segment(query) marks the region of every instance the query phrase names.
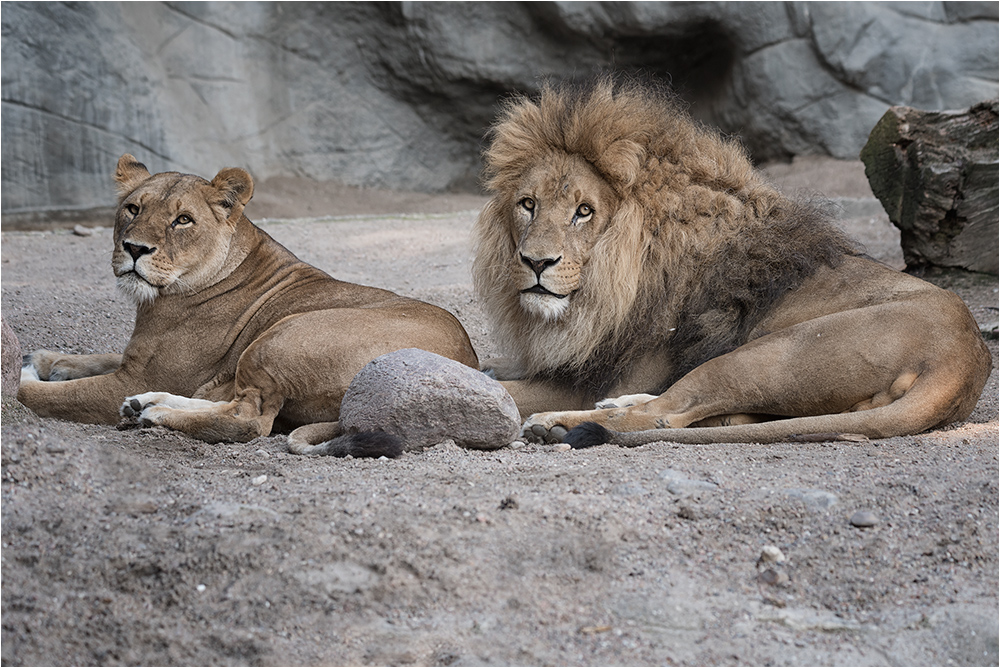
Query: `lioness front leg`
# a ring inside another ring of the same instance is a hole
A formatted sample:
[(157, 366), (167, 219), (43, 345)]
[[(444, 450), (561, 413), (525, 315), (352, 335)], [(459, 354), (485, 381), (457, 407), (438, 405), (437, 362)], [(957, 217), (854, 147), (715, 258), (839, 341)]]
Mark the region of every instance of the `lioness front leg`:
[(122, 354), (94, 354), (76, 355), (62, 354), (43, 349), (24, 356), (23, 361), (22, 378), (46, 381), (63, 381), (109, 374), (114, 372), (120, 367), (122, 360)]
[(223, 442), (245, 442), (269, 433), (274, 415), (262, 416), (259, 407), (259, 401), (245, 396), (229, 401), (212, 401), (190, 398), (163, 392), (148, 392), (126, 398), (119, 410), (122, 420), (119, 427), (144, 427), (161, 426), (183, 432), (193, 437), (210, 443)]

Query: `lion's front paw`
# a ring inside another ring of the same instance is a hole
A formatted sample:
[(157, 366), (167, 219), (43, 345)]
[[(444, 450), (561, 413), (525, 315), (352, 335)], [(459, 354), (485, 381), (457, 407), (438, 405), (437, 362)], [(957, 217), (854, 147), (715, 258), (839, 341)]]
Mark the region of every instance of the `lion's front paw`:
[(624, 408), (646, 403), (651, 400), (657, 398), (657, 395), (645, 394), (635, 394), (631, 395), (625, 395), (615, 398), (607, 398), (600, 401), (595, 404), (595, 408), (598, 409)]
[(561, 442), (564, 436), (568, 433), (568, 429), (563, 425), (559, 423), (559, 413), (538, 413), (530, 416), (521, 427), (522, 438), (529, 442), (554, 444)]

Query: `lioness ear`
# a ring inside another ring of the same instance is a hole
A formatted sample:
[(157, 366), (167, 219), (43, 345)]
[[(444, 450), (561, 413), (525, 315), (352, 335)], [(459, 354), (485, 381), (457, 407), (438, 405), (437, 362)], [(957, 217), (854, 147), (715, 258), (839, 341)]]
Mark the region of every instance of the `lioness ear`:
[(220, 171), (210, 183), (217, 190), (219, 198), (211, 203), (217, 204), (230, 211), (229, 217), (238, 216), (252, 197), (254, 188), (252, 178), (245, 170), (238, 168), (227, 168)]
[(150, 173), (144, 164), (140, 163), (135, 157), (130, 154), (123, 154), (119, 160), (114, 175), (120, 201), (122, 200), (133, 191), (144, 181), (150, 177)]

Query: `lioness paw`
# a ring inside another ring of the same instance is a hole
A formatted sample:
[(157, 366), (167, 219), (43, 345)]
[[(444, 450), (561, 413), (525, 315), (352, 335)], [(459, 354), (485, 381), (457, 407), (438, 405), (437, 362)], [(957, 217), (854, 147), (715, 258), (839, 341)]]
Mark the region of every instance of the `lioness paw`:
[[(20, 375), (20, 384), (24, 384), (30, 382), (35, 382), (41, 380), (37, 371), (33, 364), (29, 363), (22, 367)], [(27, 361), (27, 356), (25, 358)]]
[(52, 352), (45, 350), (36, 350), (35, 352), (22, 356), (21, 382), (60, 380), (60, 378), (50, 377), (50, 373), (53, 362), (56, 356)]
[(143, 402), (142, 398), (147, 395), (138, 395), (131, 397), (127, 397), (120, 407), (119, 412), (122, 419), (118, 425), (118, 429), (127, 429), (143, 427), (151, 427), (155, 424), (149, 416), (144, 413), (148, 407), (154, 405), (152, 402)]

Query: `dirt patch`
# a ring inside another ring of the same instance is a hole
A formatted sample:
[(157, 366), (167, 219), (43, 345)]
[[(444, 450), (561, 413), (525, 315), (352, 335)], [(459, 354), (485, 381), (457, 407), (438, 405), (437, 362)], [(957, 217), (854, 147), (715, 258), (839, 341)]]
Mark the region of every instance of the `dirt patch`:
[[(681, 446), (660, 443), (630, 450), (607, 447), (568, 453), (540, 445), (486, 452), (463, 451), (448, 443), (392, 461), (341, 460), (290, 456), (280, 436), (240, 445), (207, 445), (162, 429), (125, 431), (38, 418), (7, 402), (2, 416), (2, 662), (6, 665), (55, 664), (239, 665), (678, 664), (997, 664), (998, 550), (998, 428), (996, 370), (968, 422), (918, 436), (861, 443)], [(471, 291), (469, 235), (477, 204), (442, 196), (420, 213), (266, 222), (261, 226), (300, 256), (342, 279), (378, 285), (443, 305), (461, 318), (483, 357), (496, 352)], [(110, 271), (110, 229), (84, 237), (66, 231), (4, 233), (2, 240), (2, 312), (26, 350), (44, 347), (77, 353), (121, 350), (131, 331), (131, 308), (116, 295)], [(877, 257), (899, 263), (898, 234), (878, 215), (843, 221)], [(996, 318), (997, 278), (967, 277), (951, 283), (981, 319)], [(864, 529), (850, 521), (861, 510), (875, 515), (875, 525)], [(768, 545), (779, 549), (785, 561), (758, 561)], [(371, 209), (393, 203), (382, 193)], [(829, 180), (818, 169), (815, 190)]]

